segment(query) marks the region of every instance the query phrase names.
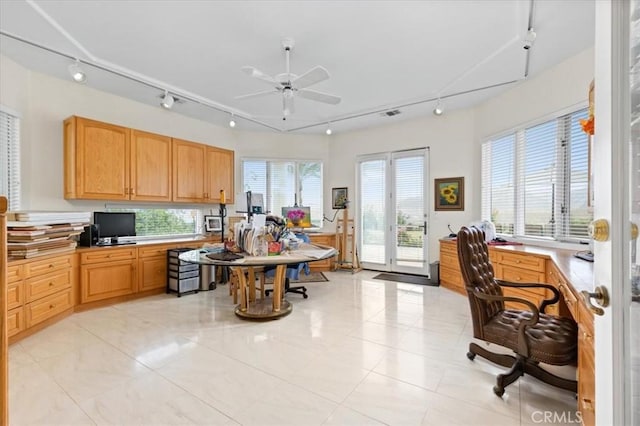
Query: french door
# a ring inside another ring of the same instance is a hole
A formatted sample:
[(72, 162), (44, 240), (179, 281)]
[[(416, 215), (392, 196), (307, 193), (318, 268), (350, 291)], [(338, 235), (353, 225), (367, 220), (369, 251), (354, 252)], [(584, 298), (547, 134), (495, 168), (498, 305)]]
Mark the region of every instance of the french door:
[(359, 225), (358, 247), (362, 266), (368, 269), (428, 275), (428, 240), (427, 235), (428, 190), (427, 180), (428, 148), (362, 156), (358, 161), (358, 191), (357, 214)]

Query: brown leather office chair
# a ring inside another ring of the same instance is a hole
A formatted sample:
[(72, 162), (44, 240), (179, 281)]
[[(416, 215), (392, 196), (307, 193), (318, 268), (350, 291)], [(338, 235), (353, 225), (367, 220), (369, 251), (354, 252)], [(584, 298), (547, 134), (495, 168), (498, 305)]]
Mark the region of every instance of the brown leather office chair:
[[(559, 377), (541, 368), (540, 363), (555, 365), (575, 365), (577, 358), (577, 324), (571, 319), (543, 313), (546, 307), (559, 301), (559, 292), (550, 284), (525, 284), (507, 282), (495, 279), (493, 267), (489, 259), (488, 249), (483, 231), (476, 228), (463, 227), (457, 234), (458, 258), (470, 305), (473, 324), (473, 333), (475, 338), (514, 350), (515, 356), (494, 353), (474, 343), (470, 343), (467, 356), (471, 361), (478, 355), (497, 364), (511, 368), (508, 372), (498, 375), (496, 386), (492, 389), (496, 395), (501, 397), (504, 393), (505, 387), (514, 382), (522, 375), (529, 374), (547, 383), (573, 392), (577, 391), (577, 381)], [(544, 300), (539, 307), (524, 299), (503, 295), (502, 287), (535, 287), (549, 289), (553, 294), (553, 298)], [(505, 302), (515, 302), (522, 306), (522, 310), (505, 308)]]

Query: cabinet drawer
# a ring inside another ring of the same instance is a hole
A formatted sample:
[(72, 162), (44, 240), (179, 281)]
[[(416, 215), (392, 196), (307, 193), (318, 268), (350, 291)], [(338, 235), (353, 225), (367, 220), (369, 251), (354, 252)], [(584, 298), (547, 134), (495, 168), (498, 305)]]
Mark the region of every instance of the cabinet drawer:
[(440, 244), (440, 248), (441, 258), (444, 253), (448, 254), (457, 258), (457, 244), (452, 242), (441, 242)]
[[(515, 297), (527, 300), (534, 304), (537, 307), (539, 307), (541, 303), (545, 298), (545, 295), (534, 292), (530, 292), (529, 289), (521, 289), (509, 287), (502, 287), (503, 293), (504, 296)], [(505, 306), (510, 309), (527, 310), (531, 309), (526, 305), (521, 303), (511, 302), (505, 302)]]
[(69, 269), (72, 267), (72, 259), (70, 255), (65, 256), (59, 256), (44, 260), (31, 262), (24, 265), (25, 269), (25, 277), (27, 278), (60, 270)]
[[(532, 271), (499, 265), (496, 269), (496, 274), (501, 280), (517, 283), (538, 283), (544, 281), (544, 274)], [(542, 288), (526, 288), (524, 291), (546, 295), (546, 289)]]
[(440, 281), (445, 284), (450, 284), (460, 288), (460, 289), (464, 289), (464, 283), (461, 274), (459, 270), (454, 269), (444, 266), (441, 263), (440, 270)]
[(558, 285), (558, 289), (561, 294), (565, 304), (569, 311), (571, 315), (571, 317), (575, 319), (578, 318), (578, 301), (577, 299), (564, 281), (561, 281)]
[(515, 267), (534, 271), (545, 272), (545, 259), (540, 257), (526, 254), (526, 255), (515, 253), (511, 253), (497, 252), (497, 263), (504, 265), (516, 266)]
[(153, 257), (158, 256), (162, 256), (166, 258), (167, 252), (169, 250), (178, 247), (178, 245), (172, 245), (153, 246), (147, 247), (142, 247), (138, 248), (138, 257), (141, 258)]
[(9, 265), (7, 269), (7, 282), (10, 283), (22, 280), (24, 274), (23, 265)]
[(16, 283), (12, 283), (8, 284), (7, 289), (7, 309), (10, 310), (22, 306), (25, 300), (24, 295), (24, 285), (22, 281)]
[(460, 271), (459, 261), (457, 255), (456, 256), (452, 256), (447, 253), (442, 253), (441, 251), (440, 257), (440, 261), (441, 267), (445, 267), (459, 271)]
[(43, 297), (57, 292), (63, 289), (71, 286), (71, 270), (49, 274), (45, 276), (32, 278), (28, 279), (25, 284), (26, 301), (29, 302), (39, 299)]
[(72, 307), (72, 294), (71, 287), (61, 292), (46, 297), (35, 302), (30, 303), (25, 306), (26, 316), (26, 324), (27, 328), (31, 327), (35, 325), (67, 310)]
[(136, 248), (122, 249), (108, 249), (97, 249), (93, 251), (82, 253), (80, 258), (81, 264), (89, 264), (105, 262), (111, 262), (121, 260), (128, 260), (136, 258)]
[(8, 311), (7, 316), (7, 332), (9, 337), (10, 337), (22, 331), (26, 328), (25, 323), (24, 315), (24, 311), (23, 307), (19, 307)]

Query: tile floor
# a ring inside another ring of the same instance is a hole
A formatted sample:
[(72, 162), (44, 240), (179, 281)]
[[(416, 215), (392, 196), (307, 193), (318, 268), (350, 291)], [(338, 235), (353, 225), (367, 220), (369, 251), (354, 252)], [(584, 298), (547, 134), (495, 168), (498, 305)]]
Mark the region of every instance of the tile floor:
[(466, 298), (440, 287), (426, 287), (374, 280), (374, 272), (364, 271), (354, 275), (347, 272), (326, 273), (331, 282), (310, 283), (308, 300), (292, 294), (293, 312), (283, 319), (267, 322), (249, 322), (236, 318), (226, 286), (218, 286), (218, 290), (180, 297), (160, 295), (74, 315), (10, 347), (10, 425), (82, 424), (157, 425), (501, 425), (533, 425), (542, 423), (546, 411), (570, 422), (575, 418), (575, 396), (526, 377), (508, 387), (502, 400), (492, 393), (495, 375), (502, 370), (478, 357), (473, 363), (464, 356), (472, 333)]

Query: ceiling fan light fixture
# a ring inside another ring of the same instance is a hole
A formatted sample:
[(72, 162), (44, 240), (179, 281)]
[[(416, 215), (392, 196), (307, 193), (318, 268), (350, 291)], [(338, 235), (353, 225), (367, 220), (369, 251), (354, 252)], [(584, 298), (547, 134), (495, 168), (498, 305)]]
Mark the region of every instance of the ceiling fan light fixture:
[(86, 73), (81, 68), (79, 60), (76, 60), (75, 62), (70, 65), (69, 65), (68, 69), (71, 76), (75, 82), (80, 83), (85, 83), (87, 79)]
[(166, 91), (165, 90), (165, 94), (162, 97), (160, 104), (162, 107), (168, 110), (171, 109), (175, 101), (175, 98)]

